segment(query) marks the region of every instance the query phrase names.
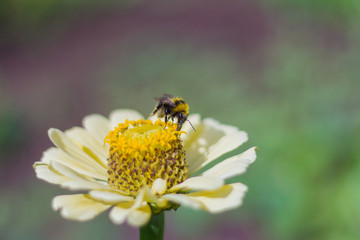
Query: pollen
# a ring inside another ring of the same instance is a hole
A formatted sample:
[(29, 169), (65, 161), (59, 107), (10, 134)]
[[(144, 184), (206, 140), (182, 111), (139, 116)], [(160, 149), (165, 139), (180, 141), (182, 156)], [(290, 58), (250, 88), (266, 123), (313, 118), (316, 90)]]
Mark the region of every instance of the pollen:
[(166, 124), (159, 119), (154, 123), (150, 120), (141, 120), (133, 121), (126, 120), (125, 123), (120, 123), (114, 130), (109, 132), (105, 139), (105, 143), (109, 145), (108, 170), (108, 183), (110, 187), (120, 190), (132, 196), (136, 196), (141, 187), (146, 185), (151, 189), (155, 180), (160, 178), (166, 181), (166, 189), (164, 193), (173, 186), (182, 182), (188, 178), (188, 168), (182, 142), (180, 136), (186, 132), (177, 130), (177, 124), (169, 123)]

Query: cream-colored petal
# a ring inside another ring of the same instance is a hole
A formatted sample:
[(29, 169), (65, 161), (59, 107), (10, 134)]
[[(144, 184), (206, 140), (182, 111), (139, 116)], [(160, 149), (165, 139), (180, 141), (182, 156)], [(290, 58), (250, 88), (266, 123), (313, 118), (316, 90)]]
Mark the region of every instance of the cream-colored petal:
[(68, 177), (58, 174), (53, 171), (49, 169), (48, 165), (40, 162), (36, 162), (34, 165), (34, 167), (36, 174), (37, 178), (41, 179), (47, 182), (54, 184), (60, 184), (66, 181), (69, 181), (70, 179)]
[[(153, 116), (148, 115), (146, 118), (146, 119), (151, 120), (154, 124), (159, 118), (157, 115), (153, 115)], [(164, 118), (160, 118), (160, 119), (164, 120)]]
[(218, 189), (213, 191), (201, 191), (188, 194), (186, 195), (191, 199), (199, 201), (202, 205), (203, 209), (212, 213), (217, 213), (225, 211), (239, 207), (242, 204), (243, 198), (247, 190), (247, 188), (244, 184), (240, 183), (235, 183), (233, 184), (225, 185)]
[(83, 190), (100, 189), (106, 189), (110, 188), (108, 186), (98, 182), (93, 182), (81, 180), (71, 180), (61, 183), (61, 187), (66, 188), (73, 191), (78, 190)]
[(106, 184), (98, 182), (93, 179), (83, 176), (79, 175), (75, 172), (59, 163), (52, 161), (50, 165), (40, 162), (34, 164), (35, 171), (38, 178), (46, 181), (53, 184), (58, 184), (62, 187), (71, 190), (80, 190), (103, 189), (107, 189), (108, 187)]
[(257, 148), (253, 147), (242, 153), (236, 156), (234, 156), (223, 161), (214, 166), (203, 173), (202, 176), (211, 176), (220, 178), (225, 180), (226, 179), (239, 175), (245, 172), (248, 166), (255, 161), (256, 157), (256, 152)]
[[(154, 194), (154, 190), (153, 190), (146, 186), (143, 186), (142, 191), (144, 191), (144, 201), (148, 202), (149, 203), (154, 204), (159, 207), (165, 207), (167, 204), (168, 203), (167, 200), (160, 198), (156, 195)], [(159, 177), (158, 179), (160, 179)]]
[(40, 161), (42, 163), (50, 164), (54, 159), (57, 159), (61, 161), (60, 159), (67, 158), (71, 158), (67, 155), (61, 150), (55, 147), (51, 147), (44, 151)]
[(129, 216), (127, 222), (128, 220), (129, 225), (136, 227), (140, 227), (145, 225), (150, 219), (152, 213), (151, 210), (150, 206), (146, 204), (146, 205), (140, 207), (130, 212)]
[(99, 171), (98, 168), (88, 165), (86, 161), (80, 161), (72, 158), (63, 151), (61, 149), (55, 148), (48, 148), (43, 154), (41, 161), (42, 162), (49, 164), (52, 162), (58, 162), (78, 173), (86, 176), (105, 181), (107, 181), (107, 173), (103, 174), (105, 173), (103, 171)]
[[(200, 114), (190, 114), (188, 117), (188, 121), (186, 121), (183, 125), (181, 130), (186, 132), (188, 134), (183, 134), (182, 137), (183, 141), (187, 141), (187, 139), (191, 137), (192, 134), (196, 133), (197, 129), (197, 127), (200, 123)], [(194, 130), (191, 126), (191, 123), (195, 129), (195, 132)], [(190, 122), (190, 123), (188, 122), (189, 120)]]
[(212, 119), (207, 118), (201, 123), (197, 127), (197, 131), (187, 138), (186, 141), (184, 139), (184, 147), (187, 152), (187, 158), (189, 166), (189, 173), (190, 175), (194, 173), (212, 161), (224, 154), (236, 148), (246, 141), (247, 141), (247, 134), (244, 132), (239, 130), (233, 126), (223, 125)]
[(217, 213), (229, 210), (237, 207), (241, 205), (244, 195), (247, 190), (246, 186), (240, 183), (235, 183), (233, 184), (225, 185), (218, 189), (211, 191), (203, 191), (195, 192), (187, 194), (167, 194), (161, 197), (170, 201), (195, 209), (200, 209), (208, 211), (212, 213)]
[(78, 173), (72, 169), (59, 162), (50, 160), (50, 162), (48, 165), (51, 170), (57, 173), (75, 180), (86, 180), (95, 181), (93, 178), (82, 175)]
[(144, 190), (141, 190), (138, 195), (135, 201), (129, 202), (123, 202), (116, 205), (111, 211), (109, 216), (112, 222), (116, 224), (121, 224), (125, 222), (126, 219), (130, 225), (135, 226), (142, 226), (146, 224), (150, 218), (151, 214), (151, 210), (147, 203), (144, 199), (145, 194)]
[(120, 192), (108, 190), (94, 190), (89, 192), (89, 197), (90, 197), (98, 201), (104, 202), (110, 204), (116, 204), (122, 202), (129, 202), (134, 201), (134, 198), (120, 193)]
[(189, 197), (185, 194), (178, 194), (175, 193), (171, 194), (167, 194), (162, 196), (162, 198), (175, 203), (189, 207), (195, 209), (201, 209), (202, 207), (201, 202), (194, 198)]
[(108, 150), (105, 146), (104, 143), (100, 144), (98, 142), (92, 135), (83, 128), (78, 127), (74, 127), (64, 132), (66, 133), (65, 134), (71, 138), (74, 141), (82, 145), (82, 150), (83, 150), (89, 155), (97, 162), (101, 165), (106, 168), (107, 166), (107, 162)]
[(223, 137), (215, 144), (209, 148), (209, 153), (207, 156), (207, 160), (200, 166), (202, 167), (224, 154), (235, 149), (243, 143), (247, 141), (248, 138), (246, 133), (242, 131), (238, 131), (227, 135)]
[(183, 190), (187, 191), (187, 190), (191, 191), (192, 190), (211, 190), (216, 189), (220, 187), (224, 184), (224, 180), (217, 177), (207, 176), (195, 176), (197, 177), (192, 177), (187, 179), (183, 182), (174, 186), (169, 190), (172, 192), (177, 192)]
[(126, 119), (131, 120), (135, 120), (144, 119), (144, 117), (138, 112), (134, 110), (128, 109), (117, 109), (110, 113), (110, 117), (111, 127), (114, 128), (120, 123), (124, 123)]
[(125, 203), (120, 203), (115, 206), (115, 208), (114, 206), (110, 212), (109, 216), (111, 221), (115, 224), (123, 224), (126, 220), (128, 216), (129, 215), (133, 205), (134, 205), (134, 202), (123, 202)]
[[(58, 148), (62, 150), (70, 156), (75, 159), (79, 161), (82, 161), (89, 165), (96, 167), (101, 167), (105, 169), (106, 168), (95, 159), (93, 158), (92, 154), (88, 152), (86, 148), (78, 142), (73, 141), (67, 134), (57, 129), (51, 128), (53, 129), (49, 129), (48, 133), (51, 140)], [(78, 136), (79, 140), (82, 137)], [(70, 134), (72, 131), (74, 130), (70, 130)], [(83, 140), (81, 141), (85, 141), (87, 140)]]
[(153, 183), (152, 187), (151, 188), (152, 192), (155, 194), (159, 194), (161, 195), (165, 193), (167, 189), (167, 181), (160, 178), (157, 178)]
[(100, 145), (104, 145), (104, 140), (105, 138), (112, 129), (111, 128), (110, 120), (101, 115), (95, 114), (94, 114), (86, 116), (83, 120), (83, 125), (88, 132), (95, 138)]
[[(86, 170), (90, 171), (92, 174), (97, 176), (97, 178), (102, 179), (107, 178), (107, 170), (104, 166), (100, 164), (88, 154), (82, 148), (77, 145), (67, 136), (59, 130), (55, 129), (49, 129), (49, 136), (52, 141), (57, 147), (63, 151), (75, 161), (71, 161), (81, 163), (82, 167)], [(66, 165), (63, 161), (61, 162)]]
[(52, 202), (52, 206), (54, 210), (60, 210), (61, 215), (65, 218), (80, 221), (86, 221), (92, 219), (99, 214), (107, 209), (113, 205), (105, 204), (94, 200), (88, 197), (84, 194), (76, 194), (74, 195), (63, 195), (55, 197)]

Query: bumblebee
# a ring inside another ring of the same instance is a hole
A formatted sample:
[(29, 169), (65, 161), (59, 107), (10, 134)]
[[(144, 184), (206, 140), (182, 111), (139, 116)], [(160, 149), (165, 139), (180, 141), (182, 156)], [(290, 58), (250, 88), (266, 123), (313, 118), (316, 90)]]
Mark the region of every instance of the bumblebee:
[(155, 98), (158, 102), (150, 116), (157, 114), (159, 118), (165, 117), (165, 124), (167, 124), (167, 121), (171, 118), (172, 121), (174, 121), (174, 118), (177, 118), (177, 126), (178, 124), (177, 130), (178, 132), (181, 128), (185, 121), (189, 121), (190, 124), (194, 130), (195, 132), (195, 129), (187, 118), (189, 114), (189, 105), (180, 97), (174, 97), (168, 94), (163, 94), (163, 96), (158, 98)]

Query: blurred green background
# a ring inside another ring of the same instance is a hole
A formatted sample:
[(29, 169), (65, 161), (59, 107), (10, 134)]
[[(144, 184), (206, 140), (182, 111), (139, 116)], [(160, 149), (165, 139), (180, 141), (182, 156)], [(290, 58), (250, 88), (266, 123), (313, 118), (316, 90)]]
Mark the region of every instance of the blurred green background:
[(47, 128), (54, 127), (64, 130), (81, 123), (82, 117), (93, 112), (108, 115), (114, 108), (132, 108), (148, 115), (155, 104), (154, 97), (167, 93), (184, 97), (190, 105), (191, 111), (236, 126), (248, 132), (250, 140), (233, 153), (239, 153), (254, 145), (259, 146), (258, 159), (245, 174), (232, 180), (244, 183), (250, 187), (241, 208), (217, 215), (182, 208), (167, 213), (166, 240), (192, 239), (255, 240), (290, 239), (345, 240), (360, 239), (360, 103), (360, 31), (360, 2), (356, 0), (275, 0), (271, 1), (253, 0), (116, 1), (84, 0), (1, 0), (0, 8), (0, 239), (137, 239), (139, 231), (126, 225), (116, 226), (110, 223), (107, 213), (90, 222), (81, 223), (64, 220), (50, 208), (51, 199), (56, 195), (70, 192), (36, 179), (32, 166), (41, 156), (43, 151), (52, 145), (47, 136)]

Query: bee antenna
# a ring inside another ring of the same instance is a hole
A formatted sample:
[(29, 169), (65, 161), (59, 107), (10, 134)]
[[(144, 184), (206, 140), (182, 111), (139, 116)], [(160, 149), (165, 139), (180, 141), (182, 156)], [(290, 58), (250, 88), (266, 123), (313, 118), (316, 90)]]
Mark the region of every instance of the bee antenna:
[(191, 122), (187, 119), (187, 120), (190, 124), (194, 131), (196, 132), (195, 128), (194, 127)]

